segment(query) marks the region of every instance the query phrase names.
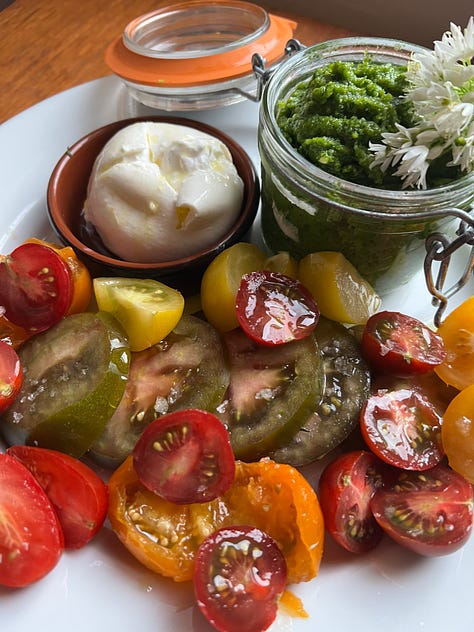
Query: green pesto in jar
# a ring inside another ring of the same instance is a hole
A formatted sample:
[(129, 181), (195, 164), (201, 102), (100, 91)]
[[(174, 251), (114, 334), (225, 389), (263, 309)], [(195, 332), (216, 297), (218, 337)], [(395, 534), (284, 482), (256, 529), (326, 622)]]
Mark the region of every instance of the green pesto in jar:
[(400, 188), (400, 179), (383, 173), (380, 168), (370, 168), (373, 156), (369, 149), (369, 142), (381, 143), (383, 132), (396, 132), (396, 122), (408, 128), (414, 124), (415, 117), (411, 103), (407, 102), (403, 97), (406, 86), (406, 66), (395, 64), (374, 62), (367, 56), (360, 62), (336, 61), (316, 69), (310, 79), (298, 85), (286, 101), (280, 103), (277, 119), (281, 131), (293, 147), (310, 162), (327, 172), (348, 181), (366, 186), (390, 189)]

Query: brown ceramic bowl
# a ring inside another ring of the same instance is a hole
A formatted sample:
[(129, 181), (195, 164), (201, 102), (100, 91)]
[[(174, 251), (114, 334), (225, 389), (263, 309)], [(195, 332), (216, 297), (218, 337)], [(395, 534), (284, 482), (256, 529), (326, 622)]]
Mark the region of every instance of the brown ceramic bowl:
[[(156, 279), (179, 290), (188, 295), (199, 290), (200, 281), (205, 268), (221, 251), (239, 241), (245, 240), (255, 219), (260, 199), (260, 184), (254, 165), (242, 147), (226, 134), (208, 125), (184, 118), (161, 116), (150, 116), (123, 120), (109, 124), (89, 133), (69, 148), (56, 165), (49, 180), (47, 191), (48, 214), (53, 229), (64, 244), (72, 246), (80, 258), (88, 267), (93, 276), (121, 276)], [(240, 215), (232, 228), (211, 247), (191, 256), (172, 261), (149, 263), (139, 263), (122, 260), (108, 251), (95, 231), (85, 225), (82, 213), (89, 179), (95, 159), (107, 141), (120, 129), (135, 122), (144, 120), (179, 124), (192, 127), (215, 136), (228, 146), (238, 172), (244, 183), (244, 198)]]

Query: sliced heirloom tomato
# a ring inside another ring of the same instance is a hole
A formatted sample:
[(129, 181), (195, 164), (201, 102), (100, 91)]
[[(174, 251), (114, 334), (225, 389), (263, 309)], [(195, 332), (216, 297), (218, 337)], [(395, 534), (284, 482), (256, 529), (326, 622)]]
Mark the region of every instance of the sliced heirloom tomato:
[(32, 332), (39, 332), (44, 331), (63, 318), (67, 313), (70, 306), (73, 294), (73, 277), (68, 265), (57, 252), (45, 245), (27, 242), (18, 247), (0, 262), (0, 303), (4, 308), (5, 317), (14, 324)]
[(5, 341), (0, 340), (0, 413), (3, 413), (14, 401), (21, 387), (23, 379), (23, 372), (21, 363), (18, 355), (14, 348)]
[(376, 547), (383, 535), (383, 531), (374, 518), (370, 506), (370, 502), (374, 494), (385, 482), (388, 477), (388, 467), (372, 453), (364, 450), (358, 450), (338, 456), (325, 467), (320, 478), (318, 495), (324, 519), (326, 529), (340, 546), (353, 553), (363, 553)]
[(61, 556), (64, 546), (63, 533), (56, 513), (45, 492), (30, 471), (17, 459), (7, 454), (0, 454), (0, 584), (9, 587), (22, 587), (41, 579), (55, 567)]
[(367, 322), (362, 335), (362, 349), (373, 368), (379, 372), (402, 376), (407, 376), (432, 370), (445, 359), (446, 353), (442, 338), (422, 322), (417, 319), (398, 312), (382, 311), (371, 316)]
[(263, 531), (254, 527), (238, 525), (219, 529), (205, 539), (198, 549), (193, 580), (195, 593), (198, 605), (207, 620), (220, 632), (264, 632), (276, 618), (279, 600), (286, 586), (287, 572), (285, 559), (275, 541)]
[(242, 277), (236, 298), (236, 312), (239, 323), (245, 333), (254, 340), (263, 345), (280, 345), (309, 336), (316, 326), (319, 318), (319, 309), (314, 299), (308, 290), (298, 281), (286, 275), (266, 270), (247, 273)]
[(286, 560), (289, 584), (308, 581), (317, 574), (321, 560), (324, 540), (324, 523), (317, 496), (305, 478), (294, 468), (265, 459), (255, 463), (236, 462), (235, 480), (226, 493), (209, 503), (175, 504), (165, 500), (147, 489), (139, 480), (133, 466), (133, 458), (129, 457), (109, 478), (109, 520), (119, 539), (135, 558), (155, 572), (180, 582), (193, 579), (196, 551), (204, 539), (217, 529), (242, 524), (256, 527), (265, 532), (276, 541)]
[(375, 518), (387, 534), (400, 544), (421, 555), (434, 556), (450, 554), (465, 544), (471, 534), (473, 521), (473, 490), (471, 484), (464, 477), (443, 465), (439, 465), (434, 468), (423, 472), (401, 471), (391, 485), (380, 489), (372, 496), (371, 507)]
[(366, 443), (375, 454), (390, 465), (409, 470), (425, 470), (433, 467), (439, 463), (444, 455), (441, 437), (442, 418), (434, 404), (424, 397), (420, 390), (408, 388), (401, 388), (394, 390), (381, 389), (370, 396), (362, 410), (360, 420), (361, 433)]
[(171, 502), (178, 503), (197, 503), (208, 502), (223, 494), (231, 486), (235, 472), (235, 462), (228, 434), (224, 426), (216, 416), (211, 413), (197, 409), (186, 409), (167, 414), (157, 419), (146, 428), (137, 441), (133, 453), (134, 468), (140, 480), (147, 488)]
[(57, 451), (31, 446), (12, 446), (6, 452), (18, 460), (30, 471), (46, 493), (56, 512), (64, 535), (65, 547), (71, 549), (81, 548), (95, 536), (102, 526), (107, 514), (108, 502), (108, 495), (107, 486), (97, 474), (86, 465), (77, 459)]
[(31, 338), (18, 351), (24, 371), (23, 384), (14, 402), (1, 417), (0, 426), (9, 445), (26, 443), (58, 450), (78, 457), (83, 455), (100, 435), (123, 395), (129, 370), (130, 354), (127, 340), (118, 322), (110, 314), (85, 312), (65, 317), (46, 331)]
[(171, 333), (160, 343), (140, 352), (132, 353), (129, 373), (123, 397), (99, 438), (92, 444), (91, 453), (95, 460), (113, 467), (122, 462), (132, 451), (141, 433), (150, 423), (163, 414), (186, 408), (197, 408), (212, 411), (221, 402), (229, 382), (229, 371), (225, 362), (223, 346), (217, 332), (210, 324), (199, 318), (185, 314)]
[(250, 338), (238, 328), (224, 334), (223, 338), (230, 368), (230, 381), (228, 390), (216, 413), (228, 429), (236, 458), (248, 461), (256, 460), (286, 444), (302, 426), (307, 418), (316, 408), (321, 398), (323, 384), (322, 367), (317, 343), (314, 335), (282, 345), (274, 346), (262, 346)]
[(435, 372), (443, 381), (459, 390), (461, 390), (474, 383), (474, 296), (471, 296), (449, 314), (446, 317), (439, 327), (437, 332), (443, 340), (447, 355), (443, 362), (435, 368)]

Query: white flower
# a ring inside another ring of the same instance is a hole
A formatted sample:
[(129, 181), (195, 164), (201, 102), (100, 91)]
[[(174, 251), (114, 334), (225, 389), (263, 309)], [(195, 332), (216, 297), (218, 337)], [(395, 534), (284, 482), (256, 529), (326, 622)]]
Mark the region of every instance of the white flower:
[(464, 31), (454, 24), (450, 24), (450, 31), (444, 33), (441, 40), (435, 42), (433, 50), (414, 53), (407, 67), (407, 79), (409, 88), (406, 92), (406, 99), (412, 102), (415, 113), (421, 122), (409, 129), (397, 124), (397, 132), (383, 134), (382, 144), (371, 143), (369, 147), (374, 155), (372, 166), (378, 166), (383, 171), (398, 166), (394, 174), (403, 179), (403, 187), (426, 188), (426, 177), (431, 161), (447, 153), (449, 166), (458, 166), (464, 173), (474, 169), (474, 19), (472, 15)]

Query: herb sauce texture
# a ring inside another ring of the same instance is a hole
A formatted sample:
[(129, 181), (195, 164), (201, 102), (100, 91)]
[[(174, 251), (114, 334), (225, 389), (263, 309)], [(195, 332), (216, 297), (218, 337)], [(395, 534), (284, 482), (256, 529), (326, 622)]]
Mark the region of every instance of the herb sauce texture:
[(369, 150), (369, 141), (381, 142), (383, 132), (396, 132), (396, 122), (409, 128), (415, 121), (413, 106), (403, 97), (406, 86), (406, 66), (387, 63), (372, 62), (369, 55), (360, 62), (336, 61), (315, 70), (310, 80), (300, 83), (287, 100), (281, 103), (278, 115), (278, 125), (288, 141), (304, 158), (325, 171), (349, 181), (366, 186), (389, 189), (400, 189), (401, 179), (383, 173), (380, 168), (370, 168), (374, 157)]

